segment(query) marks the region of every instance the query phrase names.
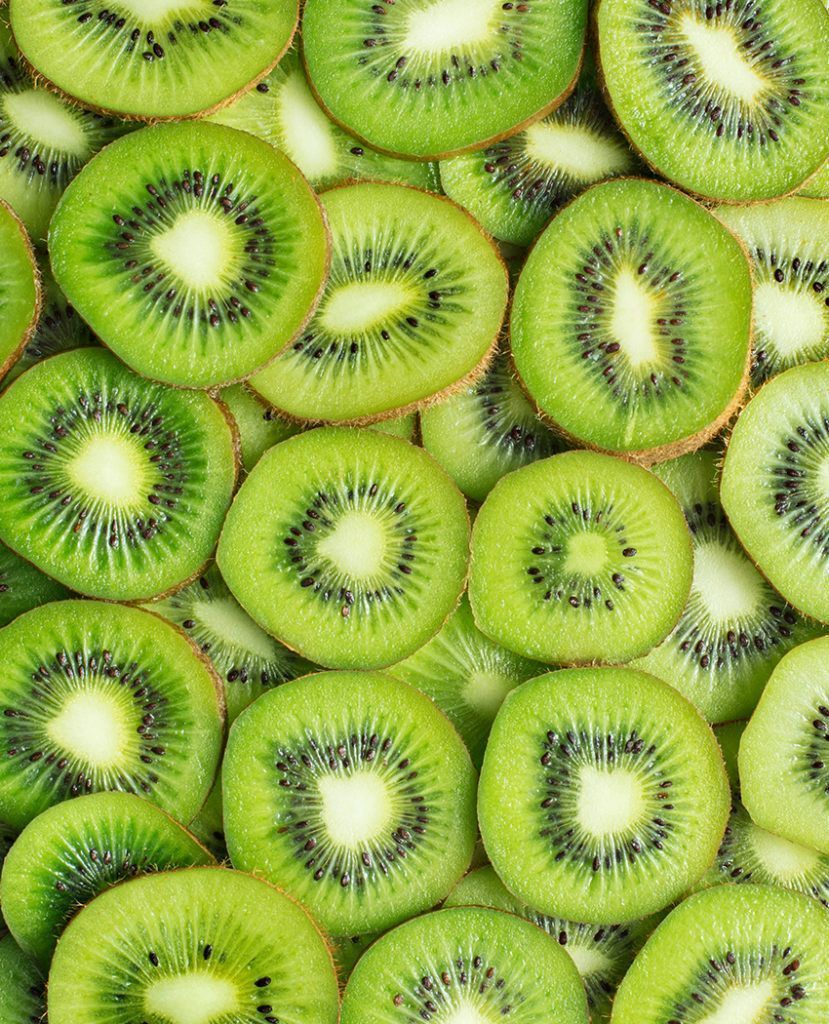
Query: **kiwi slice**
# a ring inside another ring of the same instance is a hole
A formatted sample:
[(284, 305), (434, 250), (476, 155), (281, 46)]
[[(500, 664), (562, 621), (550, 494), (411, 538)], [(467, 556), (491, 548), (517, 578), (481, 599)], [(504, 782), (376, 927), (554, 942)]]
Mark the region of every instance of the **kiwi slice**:
[(829, 198), (829, 159), (822, 166), (820, 170), (810, 179), (804, 187), (799, 190), (800, 195), (813, 198)]
[(624, 661), (645, 653), (662, 640), (675, 625), (689, 596), (693, 564), (689, 532), (677, 501), (660, 480), (641, 467), (592, 452), (573, 451), (538, 461), (503, 478), (494, 488), (477, 515), (473, 531), (469, 595), (477, 626), (495, 641), (526, 657), (548, 662)]
[(245, 472), (250, 472), (261, 456), (267, 449), (299, 432), (299, 425), (281, 416), (263, 401), (244, 384), (236, 384), (220, 391), (219, 398), (229, 410), (238, 428), (242, 465)]
[(22, 951), (9, 934), (4, 934), (0, 928), (0, 1020), (5, 1024), (39, 1024), (46, 1019), (45, 978), (35, 962)]
[(829, 153), (829, 78), (826, 74), (826, 54), (829, 49), (829, 13), (821, 0), (737, 0), (717, 6), (700, 0), (675, 0), (661, 5), (644, 0), (602, 0), (596, 15), (600, 63), (611, 106), (632, 142), (656, 170), (685, 189), (710, 198), (739, 202), (770, 198), (794, 191), (819, 168)]
[(478, 373), (495, 344), (507, 305), (507, 273), (491, 241), (468, 215), (446, 199), (400, 185), (363, 183), (331, 190), (321, 198), (332, 234), (332, 268), (319, 309), (303, 334), (267, 368), (251, 377), (251, 386), (269, 402), (297, 419), (364, 422), (411, 409), (425, 400), (458, 386), (459, 382)]
[(776, 590), (791, 604), (807, 615), (829, 624), (829, 396), (829, 362), (804, 364), (786, 371), (765, 384), (744, 409), (732, 433), (725, 458), (721, 484), (721, 500), (730, 521), (743, 546)]
[(823, 1024), (829, 1013), (829, 917), (823, 907), (799, 893), (762, 885), (719, 886), (685, 900), (658, 927), (635, 960), (621, 984), (614, 1003), (613, 1024), (763, 1024), (782, 1021), (786, 1024)]
[(103, 342), (138, 373), (179, 386), (207, 388), (241, 379), (271, 359), (303, 328), (321, 293), (328, 262), (327, 228), (317, 199), (290, 160), (260, 139), (219, 125), (191, 122), (146, 128), (121, 138), (95, 157), (67, 188), (50, 226), (49, 245), (54, 276), (64, 293)]
[(626, 179), (595, 185), (559, 213), (543, 233), (527, 259), (516, 288), (511, 319), (511, 338), (516, 367), (529, 393), (541, 410), (567, 433), (586, 445), (653, 462), (692, 450), (717, 433), (740, 404), (747, 377), (751, 331), (752, 285), (749, 264), (740, 242), (712, 214), (686, 196), (662, 184), (640, 179)]
[(42, 604), (70, 596), (70, 592), (61, 584), (42, 573), (32, 565), (14, 553), (11, 549), (0, 543), (0, 626), (4, 626), (22, 613)]
[(429, 908), (448, 894), (470, 863), (477, 832), (475, 813), (476, 775), (465, 746), (449, 721), (427, 697), (400, 681), (385, 674), (340, 672), (311, 675), (288, 683), (262, 696), (240, 716), (231, 731), (223, 767), (224, 822), (228, 848), (234, 867), (261, 874), (301, 901), (330, 934), (347, 935), (376, 932)]
[(740, 788), (738, 765), (738, 755), (741, 738), (747, 724), (747, 720), (737, 720), (732, 722), (722, 723), (714, 726), (714, 732), (720, 746), (733, 794), (739, 794)]
[(41, 299), (40, 279), (30, 240), (22, 223), (10, 206), (0, 198), (0, 378), (6, 373), (28, 343), (35, 329), (40, 311)]
[(221, 775), (219, 774), (210, 793), (200, 811), (188, 826), (190, 833), (219, 861), (226, 861), (228, 857), (224, 836)]
[(53, 804), (91, 792), (115, 789), (140, 794), (183, 822), (192, 819), (206, 799), (218, 767), (223, 736), (223, 716), (218, 679), (191, 643), (167, 621), (139, 609), (95, 601), (70, 600), (48, 604), (24, 613), (0, 632), (0, 657), (5, 668), (0, 685), (0, 748), (5, 755), (0, 764), (0, 819), (19, 829)]
[(180, 585), (200, 571), (214, 548), (234, 486), (236, 463), (234, 434), (221, 408), (206, 394), (177, 391), (139, 378), (104, 349), (88, 348), (58, 354), (29, 369), (0, 396), (0, 481), (5, 497), (0, 506), (0, 538), (22, 556), (67, 586), (92, 596), (121, 600), (148, 599)]
[(393, 417), (387, 418), (372, 425), (372, 428), (381, 432), (413, 442), (417, 431), (417, 414), (413, 412)]
[(495, 719), (483, 763), (478, 797), (481, 834), (492, 865), (509, 890), (530, 906), (548, 915), (606, 923), (636, 919), (663, 909), (688, 889), (713, 862), (729, 815), (730, 793), (722, 757), (711, 729), (690, 703), (669, 685), (645, 673), (625, 668), (564, 669), (527, 682), (508, 696)]
[(376, 431), (331, 427), (297, 435), (267, 452), (244, 482), (226, 518), (217, 553), (217, 564), (232, 593), (253, 619), (283, 643), (314, 662), (331, 667), (372, 668), (387, 666), (406, 657), (432, 637), (453, 611), (462, 592), (467, 569), (469, 526), (463, 498), (448, 476), (425, 452), (398, 438)]
[(337, 972), (339, 982), (342, 988), (346, 984), (360, 958), (365, 951), (377, 938), (376, 934), (365, 936), (357, 935), (331, 939), (332, 947), (332, 954)]

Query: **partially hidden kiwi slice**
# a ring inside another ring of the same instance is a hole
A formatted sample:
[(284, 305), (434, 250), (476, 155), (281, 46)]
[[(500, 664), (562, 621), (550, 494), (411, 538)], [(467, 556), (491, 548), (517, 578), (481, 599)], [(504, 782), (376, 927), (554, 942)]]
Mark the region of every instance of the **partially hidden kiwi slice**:
[(235, 438), (222, 409), (207, 394), (177, 391), (139, 378), (104, 349), (88, 348), (58, 354), (29, 369), (0, 396), (0, 482), (5, 496), (0, 509), (0, 539), (60, 582), (89, 595), (118, 600), (148, 599), (182, 584), (201, 570), (213, 550), (232, 493), (236, 469)]
[(5, 667), (0, 689), (0, 748), (5, 756), (0, 764), (0, 819), (19, 829), (55, 803), (96, 791), (115, 790), (140, 794), (183, 822), (189, 821), (201, 807), (213, 783), (221, 752), (224, 719), (218, 680), (190, 642), (168, 622), (140, 609), (93, 601), (68, 600), (45, 605), (23, 614), (0, 632), (0, 653)]
[(221, 776), (219, 774), (210, 793), (202, 807), (196, 816), (189, 824), (188, 828), (191, 834), (219, 861), (227, 861), (227, 851), (224, 836)]
[(416, 413), (412, 412), (388, 418), (372, 424), (372, 429), (378, 430), (389, 435), (402, 438), (408, 441), (414, 441), (417, 432), (418, 418)]
[(0, 542), (0, 626), (4, 626), (22, 613), (42, 604), (70, 596), (69, 590), (61, 584), (42, 573), (27, 561), (21, 558), (5, 545)]
[(142, 129), (114, 142), (91, 161), (67, 188), (50, 225), (49, 246), (53, 273), (62, 291), (103, 342), (138, 373), (182, 387), (210, 387), (239, 380), (270, 360), (302, 329), (318, 300), (327, 271), (329, 248), (323, 213), (307, 183), (287, 157), (257, 137), (215, 124), (187, 122)]
[(636, 919), (661, 910), (683, 894), (712, 864), (728, 819), (730, 794), (722, 757), (711, 729), (688, 701), (667, 684), (645, 673), (625, 668), (566, 669), (529, 680), (507, 697), (495, 720), (482, 767), (478, 801), (481, 835), (493, 866), (508, 889), (528, 905), (548, 915), (606, 923)]
[(300, 434), (267, 451), (244, 482), (226, 518), (217, 553), (217, 564), (232, 593), (255, 621), (289, 647), (314, 662), (331, 667), (366, 668), (386, 666), (404, 658), (430, 639), (453, 611), (463, 589), (467, 568), (469, 525), (463, 497), (448, 476), (426, 453), (401, 439), (376, 431), (331, 427)]
[(195, 867), (143, 876), (116, 886), (96, 898), (71, 921), (57, 948), (49, 975), (48, 1010), (50, 1024), (134, 1024), (141, 1021), (192, 1024), (223, 1021), (234, 1024), (337, 1024), (339, 999), (336, 978), (327, 944), (307, 914), (290, 899), (260, 879), (218, 867)]
[(683, 194), (660, 183), (638, 179), (623, 179), (593, 186), (553, 218), (530, 253), (516, 287), (511, 319), (511, 340), (516, 367), (528, 391), (543, 412), (570, 435), (586, 445), (653, 462), (692, 450), (717, 433), (740, 404), (747, 377), (751, 334), (752, 286), (749, 263), (740, 242), (711, 213)]
[(43, 812), (22, 831), (3, 863), (0, 898), (6, 923), (22, 949), (44, 965), (48, 964), (58, 938), (71, 917), (100, 892), (136, 874), (214, 862), (212, 856), (179, 824), (147, 800), (128, 793), (100, 792), (61, 803)]
[(35, 1024), (46, 1019), (45, 977), (35, 961), (23, 953), (10, 934), (4, 934), (0, 930), (0, 1020), (7, 1024)]
[(736, 720), (731, 722), (721, 723), (714, 726), (714, 732), (720, 746), (729, 780), (733, 793), (738, 795), (740, 790), (738, 762), (739, 747), (743, 732), (747, 724), (747, 720)]
[(245, 472), (250, 472), (261, 456), (267, 449), (299, 432), (300, 426), (282, 416), (266, 403), (243, 383), (222, 389), (219, 393), (219, 398), (229, 410), (234, 419), (238, 429), (242, 466)]
[(827, 160), (816, 174), (812, 176), (803, 188), (800, 189), (798, 194), (807, 197), (829, 199), (829, 160)]
[(331, 190), (321, 197), (331, 231), (333, 251), (330, 275), (319, 308), (304, 333), (267, 368), (251, 377), (251, 386), (276, 407), (296, 418), (315, 421), (364, 422), (411, 408), (475, 375), (494, 348), (507, 306), (507, 273), (493, 244), (471, 217), (446, 199), (399, 185), (366, 182)]
[(302, 902), (325, 930), (337, 936), (377, 932), (427, 909), (445, 897), (470, 864), (477, 831), (475, 812), (476, 773), (459, 735), (431, 700), (403, 682), (385, 674), (336, 672), (311, 675), (286, 684), (262, 696), (241, 715), (231, 730), (223, 768), (225, 834), (233, 866), (265, 876)]
[(647, 652), (673, 629), (688, 598), (692, 577), (691, 539), (678, 502), (659, 479), (641, 467), (592, 452), (567, 452), (533, 463), (501, 479), (477, 514), (473, 532), (469, 595), (477, 626), (494, 640), (523, 656), (547, 662), (625, 661)]
[(684, 189), (706, 197), (735, 202), (758, 200), (793, 192), (820, 167), (829, 154), (829, 82), (825, 59), (829, 44), (829, 12), (820, 0), (737, 0), (717, 6), (700, 0), (675, 0), (661, 5), (644, 0), (602, 0), (597, 16), (600, 64), (609, 101), (624, 130), (652, 167)]
[(40, 279), (30, 240), (24, 226), (9, 205), (0, 198), (0, 377), (8, 371), (32, 337), (40, 311), (41, 299)]

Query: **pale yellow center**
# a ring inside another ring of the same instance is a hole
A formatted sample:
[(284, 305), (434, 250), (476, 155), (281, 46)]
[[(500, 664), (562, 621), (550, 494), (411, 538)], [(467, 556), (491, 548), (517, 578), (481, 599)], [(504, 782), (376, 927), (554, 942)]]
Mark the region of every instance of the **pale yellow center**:
[(596, 837), (603, 837), (622, 832), (636, 824), (641, 818), (645, 805), (641, 783), (633, 773), (623, 768), (602, 769), (586, 764), (581, 770), (579, 778), (578, 820), (581, 827), (589, 834)]
[(389, 824), (392, 816), (392, 801), (385, 782), (376, 774), (366, 771), (358, 772), (346, 777), (325, 775), (319, 779), (318, 786), (322, 802), (322, 816), (328, 834), (333, 842), (349, 848), (357, 848), (378, 837)]
[(484, 43), (491, 37), (495, 16), (502, 6), (500, 0), (433, 0), (412, 10), (406, 25), (403, 46), (404, 51), (429, 57), (437, 53), (452, 51)]
[(66, 699), (58, 714), (47, 723), (47, 731), (50, 737), (59, 747), (91, 765), (102, 767), (112, 766), (119, 762), (128, 744), (128, 737), (122, 710), (115, 700), (100, 692), (96, 693), (77, 691)]
[(807, 352), (822, 342), (829, 330), (826, 308), (813, 292), (796, 292), (767, 281), (757, 285), (754, 297), (754, 309), (756, 326), (760, 336), (768, 339), (783, 357), (795, 356), (800, 352)]
[(631, 365), (637, 367), (654, 362), (659, 356), (655, 322), (658, 314), (657, 303), (654, 296), (640, 276), (629, 268), (622, 268), (617, 275), (613, 292), (610, 331), (614, 341), (618, 343)]
[(698, 18), (695, 14), (687, 13), (681, 19), (680, 30), (696, 55), (701, 70), (707, 82), (718, 87), (748, 105), (753, 104), (757, 98), (767, 87), (767, 82), (746, 59), (745, 52), (741, 50), (739, 37), (731, 27), (713, 24)]
[(352, 511), (344, 515), (329, 534), (321, 540), (318, 546), (318, 552), (329, 560), (342, 572), (354, 578), (366, 578), (375, 574), (382, 565), (386, 548), (385, 532), (381, 523), (368, 514), (356, 511)]
[(412, 297), (410, 289), (400, 282), (368, 281), (359, 282), (355, 281), (339, 286), (329, 295), (320, 314), (320, 320), (323, 326), (333, 334), (357, 334), (374, 327), (378, 327), (399, 315), (410, 305)]
[(722, 996), (719, 1008), (699, 1019), (699, 1024), (764, 1024), (769, 1019), (770, 1001), (774, 995), (774, 985), (770, 978), (754, 984), (732, 986)]
[(230, 1020), (225, 1016), (239, 1011), (238, 993), (234, 985), (227, 980), (204, 972), (192, 972), (187, 974), (161, 979), (149, 985), (144, 994), (144, 1010), (151, 1015), (156, 1015), (171, 1024), (209, 1024), (216, 1019)]

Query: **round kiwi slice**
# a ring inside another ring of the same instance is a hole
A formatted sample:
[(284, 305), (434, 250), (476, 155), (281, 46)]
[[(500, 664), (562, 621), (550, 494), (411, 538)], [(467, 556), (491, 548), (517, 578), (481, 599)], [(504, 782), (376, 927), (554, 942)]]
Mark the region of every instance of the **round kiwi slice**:
[(516, 367), (529, 393), (541, 410), (567, 433), (586, 445), (653, 462), (696, 448), (719, 431), (740, 404), (747, 377), (751, 333), (752, 285), (749, 264), (740, 242), (712, 214), (683, 194), (662, 184), (640, 179), (625, 179), (596, 185), (582, 194), (554, 218), (529, 255), (516, 287), (511, 319), (511, 338)]
[(689, 595), (693, 569), (690, 536), (679, 504), (660, 480), (641, 467), (593, 452), (565, 452), (532, 464), (504, 477), (495, 487), (477, 515), (473, 531), (469, 595), (477, 626), (495, 641), (525, 656), (547, 662), (625, 661), (647, 652), (675, 626)]
[(455, 607), (463, 589), (467, 568), (469, 526), (463, 498), (448, 476), (425, 452), (398, 438), (376, 431), (331, 427), (300, 434), (267, 451), (243, 484), (226, 518), (217, 553), (217, 564), (232, 593), (255, 621), (289, 647), (318, 664), (344, 668), (377, 668), (402, 660), (435, 635)]
[(36, 963), (18, 947), (11, 935), (2, 933), (0, 928), (0, 1020), (5, 1024), (38, 1024), (46, 1019), (45, 979)]
[(14, 553), (11, 549), (0, 543), (0, 626), (4, 626), (22, 613), (43, 604), (70, 596), (70, 592), (61, 584), (42, 573), (32, 565)]
[(72, 920), (58, 945), (49, 975), (48, 1002), (49, 1024), (135, 1024), (144, 1020), (150, 1024), (206, 1024), (219, 1021), (237, 1024), (338, 1024), (338, 990), (333, 964), (325, 941), (307, 914), (289, 898), (260, 879), (218, 867), (197, 867), (143, 876), (116, 886), (96, 898)]
[(5, 668), (0, 685), (0, 751), (0, 819), (19, 829), (53, 804), (91, 792), (115, 789), (142, 795), (183, 822), (192, 819), (205, 800), (215, 777), (221, 751), (224, 718), (218, 679), (191, 643), (167, 621), (139, 609), (95, 601), (71, 600), (44, 605), (23, 614), (0, 632), (0, 657)]
[(0, 396), (0, 482), (5, 496), (0, 506), (0, 539), (60, 582), (87, 595), (117, 600), (145, 600), (178, 586), (201, 570), (214, 548), (234, 486), (236, 461), (234, 434), (221, 408), (205, 393), (181, 392), (139, 378), (104, 349), (88, 348), (58, 354), (29, 369)]
[(40, 278), (30, 240), (22, 223), (8, 204), (0, 198), (0, 378), (4, 375), (19, 356), (33, 335), (40, 312), (41, 294)]
[(99, 792), (55, 805), (38, 816), (23, 830), (6, 857), (0, 882), (0, 900), (8, 927), (23, 950), (43, 964), (48, 964), (59, 936), (74, 913), (103, 890), (137, 874), (173, 868), (213, 863), (213, 858), (184, 828), (148, 801), (129, 793)]
[(656, 170), (685, 189), (706, 197), (736, 202), (770, 198), (794, 191), (819, 168), (829, 153), (829, 77), (826, 73), (826, 54), (829, 49), (829, 13), (821, 0), (737, 0), (717, 6), (696, 0), (670, 0), (662, 5), (643, 0), (602, 0), (597, 13), (600, 66), (611, 106), (632, 142)]
[(712, 731), (691, 704), (667, 684), (645, 673), (625, 668), (564, 669), (527, 682), (508, 696), (495, 719), (483, 763), (478, 798), (480, 831), (493, 867), (511, 892), (544, 914), (602, 923), (639, 918), (663, 909), (689, 888), (713, 862), (727, 822), (731, 797), (722, 758)]
[(328, 264), (328, 235), (320, 205), (303, 177), (284, 155), (254, 136), (218, 125), (190, 122), (146, 128), (118, 140), (96, 156), (68, 186), (50, 225), (49, 246), (54, 276), (65, 294), (103, 342), (138, 373), (179, 386), (210, 387), (241, 379), (274, 357), (303, 328), (320, 295)]
[(251, 386), (269, 402), (296, 418), (314, 421), (364, 422), (411, 408), (475, 375), (494, 347), (506, 309), (508, 284), (506, 271), (493, 244), (471, 217), (446, 199), (396, 184), (361, 183), (329, 191), (321, 198), (332, 234), (332, 268), (319, 309), (303, 334), (267, 368), (251, 377)]
[(772, 379), (753, 397), (737, 421), (726, 452), (721, 481), (721, 500), (730, 521), (744, 548), (778, 592), (802, 613), (829, 624), (829, 361), (796, 366)]
[(737, 720), (732, 722), (722, 723), (714, 726), (714, 732), (720, 746), (733, 794), (739, 794), (740, 788), (738, 765), (738, 755), (741, 738), (747, 724), (747, 720)]
[(470, 864), (477, 831), (475, 812), (476, 774), (463, 743), (449, 721), (427, 697), (401, 681), (385, 674), (336, 672), (311, 675), (286, 684), (262, 696), (240, 716), (231, 731), (223, 767), (224, 822), (228, 848), (234, 867), (263, 875), (300, 900), (325, 930), (337, 936), (376, 932), (427, 909), (446, 896)]
[(21, 51), (40, 77), (86, 106), (145, 120), (175, 118), (214, 110), (251, 86), (273, 67), (290, 44), (298, 19), (298, 0), (233, 0), (217, 3), (206, 0), (173, 0), (161, 3), (137, 3), (132, 0), (118, 0), (108, 6), (99, 0), (76, 0), (68, 5), (59, 0), (17, 0), (10, 6), (11, 26)]
[(281, 416), (263, 401), (244, 384), (237, 384), (220, 390), (219, 398), (229, 410), (238, 427), (242, 466), (245, 472), (250, 472), (261, 456), (267, 449), (299, 432), (299, 425)]
[(640, 952), (619, 988), (613, 1007), (613, 1024), (774, 1024), (822, 1024), (829, 1013), (829, 917), (821, 906), (799, 893), (761, 885), (732, 886), (722, 885), (688, 898), (662, 922)]

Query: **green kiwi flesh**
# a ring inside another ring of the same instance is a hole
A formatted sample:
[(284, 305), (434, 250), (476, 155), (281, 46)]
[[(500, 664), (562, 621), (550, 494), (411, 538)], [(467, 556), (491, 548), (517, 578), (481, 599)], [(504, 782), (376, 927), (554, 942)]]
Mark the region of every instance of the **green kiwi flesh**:
[(808, 181), (804, 187), (799, 190), (798, 194), (805, 197), (816, 198), (829, 199), (829, 159), (822, 166), (820, 170)]
[(300, 426), (284, 418), (264, 402), (243, 383), (222, 389), (219, 393), (219, 398), (229, 410), (238, 428), (242, 467), (248, 473), (267, 449), (299, 432)]
[(0, 627), (5, 626), (20, 614), (42, 604), (71, 596), (70, 592), (61, 584), (42, 573), (32, 565), (14, 553), (11, 549), (0, 543)]
[(190, 832), (214, 857), (217, 861), (225, 862), (228, 858), (224, 836), (221, 774), (219, 774), (210, 793), (202, 807), (196, 816), (189, 824), (188, 828)]
[(743, 732), (747, 724), (747, 720), (739, 720), (719, 724), (714, 726), (714, 732), (720, 746), (733, 794), (739, 794), (740, 788), (738, 762), (739, 747)]
[(0, 198), (0, 378), (5, 374), (18, 357), (32, 336), (40, 310), (41, 295), (40, 280), (30, 240), (24, 226), (9, 205)]
[(7, 1024), (34, 1024), (45, 1019), (45, 978), (35, 962), (19, 948), (10, 934), (4, 934), (0, 931), (0, 1020)]

